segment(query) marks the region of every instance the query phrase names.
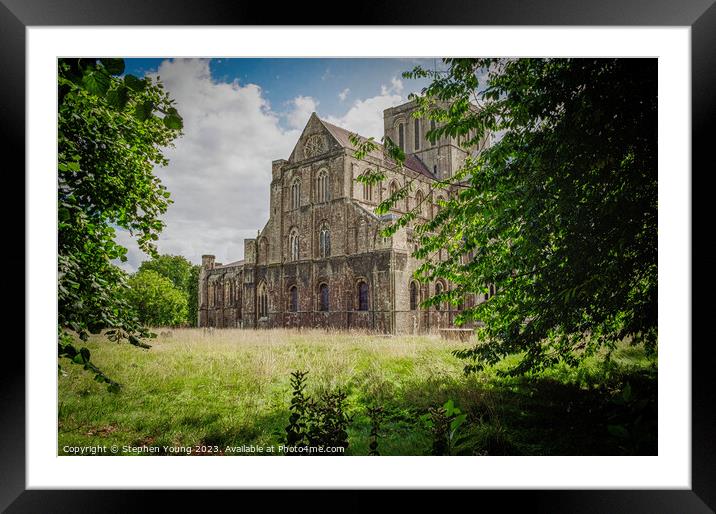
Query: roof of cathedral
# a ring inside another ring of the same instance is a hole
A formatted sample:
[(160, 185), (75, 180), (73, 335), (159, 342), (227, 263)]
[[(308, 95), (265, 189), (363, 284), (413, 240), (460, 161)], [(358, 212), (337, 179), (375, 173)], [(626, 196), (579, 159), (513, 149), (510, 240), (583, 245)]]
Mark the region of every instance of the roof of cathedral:
[[(339, 127), (319, 118), (321, 122), (336, 140), (344, 147), (354, 148), (350, 141), (350, 136), (354, 133), (346, 129)], [(408, 154), (404, 163), (404, 167), (421, 174), (436, 181), (437, 178), (427, 167), (418, 156), (412, 154)], [(383, 146), (376, 141), (377, 149), (371, 153), (374, 157), (383, 158)], [(369, 139), (357, 134), (355, 135), (364, 140)]]
[(234, 267), (243, 265), (245, 261), (244, 260), (241, 260), (233, 262), (226, 264), (217, 264), (214, 269), (225, 268)]

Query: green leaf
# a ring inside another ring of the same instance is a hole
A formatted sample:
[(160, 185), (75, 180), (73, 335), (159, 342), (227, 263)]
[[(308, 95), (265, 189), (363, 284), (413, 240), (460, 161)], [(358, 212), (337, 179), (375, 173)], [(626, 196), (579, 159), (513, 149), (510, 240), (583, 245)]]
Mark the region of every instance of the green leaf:
[(145, 121), (151, 116), (154, 109), (154, 105), (150, 100), (146, 100), (146, 101), (136, 104), (135, 109), (135, 117), (141, 121)]
[(620, 438), (625, 439), (629, 437), (629, 433), (627, 429), (622, 425), (608, 425), (607, 428), (608, 432), (613, 436)]
[(628, 402), (631, 400), (632, 396), (632, 389), (630, 383), (627, 382), (622, 391), (622, 399), (624, 402)]
[(123, 73), (125, 68), (125, 63), (124, 59), (120, 58), (104, 58), (99, 60), (104, 66), (109, 74), (114, 75), (119, 75)]
[(183, 127), (183, 123), (182, 118), (173, 114), (171, 114), (164, 117), (163, 120), (166, 127), (175, 130), (181, 130)]
[(118, 88), (110, 90), (107, 94), (106, 98), (108, 103), (113, 107), (119, 110), (123, 110), (127, 103), (129, 99), (129, 90), (125, 85), (120, 85)]
[(135, 76), (130, 74), (124, 77), (124, 82), (127, 87), (134, 91), (139, 92), (143, 91), (146, 88), (147, 84), (146, 80), (142, 79), (139, 79)]
[(454, 407), (454, 402), (452, 399), (448, 399), (443, 406), (444, 410), (445, 409), (448, 416), (452, 415)]
[(83, 87), (89, 92), (97, 96), (104, 96), (108, 90), (110, 85), (110, 78), (103, 69), (88, 69), (85, 73), (82, 79)]
[(454, 431), (458, 429), (466, 420), (467, 416), (467, 414), (460, 414), (451, 421), (450, 426), (451, 431)]

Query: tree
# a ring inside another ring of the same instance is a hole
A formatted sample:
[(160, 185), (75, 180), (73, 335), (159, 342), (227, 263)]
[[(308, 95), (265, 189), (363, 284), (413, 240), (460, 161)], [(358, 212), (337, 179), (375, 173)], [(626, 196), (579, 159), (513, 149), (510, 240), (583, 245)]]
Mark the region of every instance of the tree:
[(161, 255), (150, 260), (142, 262), (139, 268), (139, 271), (153, 270), (172, 281), (173, 285), (186, 296), (188, 304), (187, 317), (182, 323), (197, 324), (198, 304), (198, 285), (200, 266), (190, 264), (192, 263), (182, 256), (174, 255)]
[(191, 326), (198, 326), (198, 318), (199, 306), (198, 302), (199, 286), (199, 277), (201, 266), (197, 265), (193, 265), (191, 271), (190, 279), (187, 293), (188, 295), (188, 321)]
[[(455, 176), (435, 184), (436, 189), (449, 189), (450, 196), (434, 219), (415, 225), (419, 245), (413, 256), (425, 261), (414, 275), (425, 283), (444, 277), (456, 287), (424, 301), (425, 306), (451, 301), (454, 305), (469, 295), (488, 293), (488, 284), (497, 284), (496, 294), (477, 306), (465, 309), (456, 322), (480, 320), (486, 324), (478, 332), (479, 344), (455, 354), (470, 360), (465, 372), (480, 370), (510, 354), (521, 354), (520, 362), (507, 372), (514, 375), (539, 370), (561, 361), (573, 365), (604, 346), (611, 351), (617, 342), (629, 337), (633, 344), (643, 343), (649, 352), (655, 352), (657, 340), (657, 64), (656, 59), (445, 59), (446, 73), (418, 68), (404, 74), (405, 78), (428, 77), (432, 81), (415, 99), (420, 107), (416, 114), (436, 121), (436, 128), (425, 135), (433, 141), (440, 137), (462, 138), (465, 148), (484, 142), (491, 133), (500, 136), (492, 146), (469, 158)], [(384, 232), (387, 236), (416, 217), (409, 212)], [(384, 212), (406, 191), (398, 191), (378, 207)], [(389, 140), (386, 149), (400, 164), (402, 157)], [(448, 252), (443, 262), (434, 257), (440, 248)], [(362, 142), (357, 151), (366, 152), (372, 142)], [(381, 180), (378, 171), (363, 180)]]
[(141, 270), (129, 277), (127, 294), (128, 302), (134, 310), (140, 322), (147, 326), (176, 326), (185, 323), (187, 318), (187, 299), (186, 294), (175, 286), (172, 281), (153, 270)]
[(171, 201), (169, 193), (153, 173), (154, 167), (168, 164), (162, 152), (181, 132), (182, 120), (159, 80), (140, 79), (132, 75), (124, 75), (123, 59), (58, 59), (58, 307), (59, 353), (97, 371), (96, 379), (114, 383), (89, 364), (89, 352), (74, 348), (70, 332), (76, 332), (83, 341), (91, 334), (107, 328), (109, 336), (117, 340), (127, 338), (131, 344), (146, 346), (140, 339), (151, 335), (131, 313), (126, 302), (126, 274), (111, 262), (116, 259), (126, 261), (126, 249), (114, 241), (115, 228), (123, 228), (136, 236), (139, 247), (151, 255), (156, 255), (155, 242), (164, 225), (160, 218)]

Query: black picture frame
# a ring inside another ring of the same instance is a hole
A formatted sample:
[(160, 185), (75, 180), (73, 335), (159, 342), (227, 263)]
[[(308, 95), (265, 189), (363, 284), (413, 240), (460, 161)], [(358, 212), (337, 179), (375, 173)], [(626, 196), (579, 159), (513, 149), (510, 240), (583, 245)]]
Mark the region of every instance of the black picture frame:
[[(0, 53), (4, 77), (0, 81), (0, 124), (4, 146), (20, 159), (14, 170), (24, 169), (25, 127), (25, 28), (29, 26), (184, 25), (336, 25), (349, 20), (358, 25), (418, 25), (685, 26), (691, 27), (692, 115), (692, 191), (708, 195), (708, 189), (693, 186), (713, 165), (710, 149), (716, 110), (716, 5), (713, 0), (653, 0), (613, 0), (589, 3), (560, 0), (486, 2), (464, 0), (445, 5), (424, 1), (389, 3), (379, 6), (365, 3), (341, 6), (311, 2), (308, 10), (305, 4), (275, 4), (218, 0), (195, 2), (188, 0), (126, 0), (121, 2), (105, 0), (0, 0)], [(476, 502), (495, 499), (506, 508), (525, 503), (533, 510), (555, 512), (712, 512), (716, 507), (716, 453), (713, 400), (714, 382), (707, 338), (698, 339), (694, 330), (692, 353), (692, 490), (633, 490), (473, 491), (469, 493)], [(179, 491), (133, 491), (25, 490), (25, 355), (16, 348), (10, 364), (4, 366), (0, 398), (0, 507), (8, 512), (127, 512), (136, 510), (150, 499), (159, 499), (166, 511), (175, 503), (188, 507), (188, 493)], [(694, 250), (710, 241), (692, 238), (692, 272), (708, 271), (692, 286), (692, 298), (683, 299), (692, 304), (692, 327), (702, 326), (709, 317), (709, 302), (696, 302), (697, 291), (713, 291), (709, 271), (693, 262)], [(215, 491), (195, 491), (192, 500), (202, 505), (218, 505)], [(697, 229), (714, 216), (699, 217), (692, 212), (692, 234), (711, 234)], [(17, 267), (25, 252), (15, 243), (10, 264)], [(244, 498), (266, 493), (241, 491)], [(26, 191), (21, 178), (15, 189)], [(347, 19), (346, 8), (355, 9)], [(420, 500), (423, 492), (411, 493)], [(342, 10), (342, 17), (329, 18)], [(699, 206), (695, 196), (691, 206)]]

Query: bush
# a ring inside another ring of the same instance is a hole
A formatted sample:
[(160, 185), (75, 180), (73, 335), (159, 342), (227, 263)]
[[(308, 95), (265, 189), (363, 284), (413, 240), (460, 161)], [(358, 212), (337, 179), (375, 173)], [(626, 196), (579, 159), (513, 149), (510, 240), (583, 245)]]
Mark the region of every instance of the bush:
[(131, 276), (128, 281), (129, 289), (127, 293), (127, 297), (130, 304), (135, 311), (141, 323), (150, 326), (175, 326), (185, 323), (187, 316), (187, 299), (185, 294), (174, 286), (171, 281), (153, 270), (142, 270)]

